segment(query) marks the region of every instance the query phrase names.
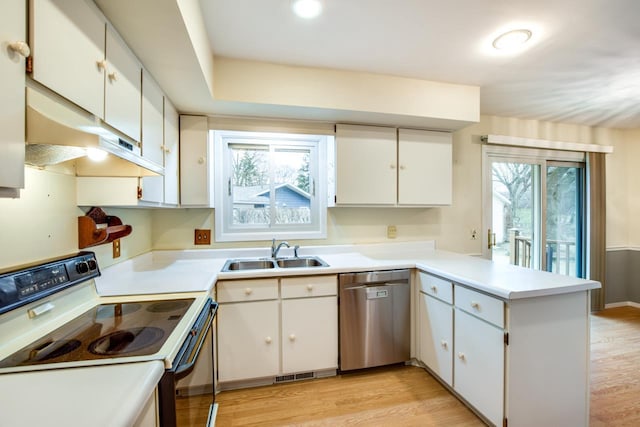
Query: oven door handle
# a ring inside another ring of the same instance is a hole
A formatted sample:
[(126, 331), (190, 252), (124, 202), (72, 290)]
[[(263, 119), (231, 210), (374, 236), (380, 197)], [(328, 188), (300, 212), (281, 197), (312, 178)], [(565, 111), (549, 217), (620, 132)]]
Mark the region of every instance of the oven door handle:
[(207, 335), (212, 326), (213, 320), (216, 314), (218, 306), (216, 302), (208, 301), (209, 307), (205, 318), (202, 314), (200, 318), (204, 317), (204, 321), (200, 320), (196, 323), (190, 332), (187, 341), (185, 341), (181, 355), (178, 359), (174, 372), (176, 379), (179, 379), (189, 374), (193, 369), (196, 361), (202, 348)]

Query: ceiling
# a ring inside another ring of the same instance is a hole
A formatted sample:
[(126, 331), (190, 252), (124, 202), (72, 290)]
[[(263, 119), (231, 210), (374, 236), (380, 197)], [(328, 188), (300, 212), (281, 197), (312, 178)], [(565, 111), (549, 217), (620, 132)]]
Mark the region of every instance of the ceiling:
[[(359, 71), (408, 77), (434, 81), (481, 86), (481, 113), (485, 114), (620, 128), (640, 128), (640, 1), (636, 0), (458, 0), (324, 0), (324, 13), (316, 20), (304, 20), (291, 14), (290, 0), (200, 0), (207, 31), (214, 55), (284, 64)], [(516, 55), (499, 55), (487, 48), (495, 36), (504, 30), (524, 27), (531, 29), (534, 34), (528, 49)]]

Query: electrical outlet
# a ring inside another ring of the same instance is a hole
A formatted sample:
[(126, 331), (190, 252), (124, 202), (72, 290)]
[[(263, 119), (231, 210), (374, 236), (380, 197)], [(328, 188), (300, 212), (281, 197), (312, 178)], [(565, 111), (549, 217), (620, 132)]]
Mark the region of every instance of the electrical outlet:
[(478, 236), (477, 231), (476, 229), (471, 229), (470, 232), (470, 239), (473, 240), (477, 240)]
[(395, 239), (397, 236), (397, 229), (395, 225), (389, 225), (387, 228), (387, 238), (391, 239)]
[(114, 259), (120, 257), (121, 253), (121, 246), (120, 239), (117, 239), (112, 242), (112, 256)]
[(209, 229), (195, 229), (194, 244), (197, 245), (210, 245), (211, 243), (211, 230)]

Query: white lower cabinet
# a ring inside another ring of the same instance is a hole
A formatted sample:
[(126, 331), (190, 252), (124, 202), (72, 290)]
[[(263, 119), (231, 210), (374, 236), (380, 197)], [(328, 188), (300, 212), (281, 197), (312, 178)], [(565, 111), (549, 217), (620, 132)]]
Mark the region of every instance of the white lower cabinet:
[(218, 329), (218, 381), (223, 382), (279, 375), (279, 337), (279, 300), (270, 301), (244, 302), (225, 304), (220, 304), (217, 315)]
[(495, 425), (502, 425), (503, 415), (504, 389), (504, 331), (457, 308), (455, 315), (455, 326), (454, 389)]
[(220, 304), (217, 317), (218, 337), (218, 381), (222, 383), (333, 369), (338, 367), (338, 321), (337, 298), (337, 275), (325, 276), (315, 276), (222, 281), (217, 284), (217, 299)]
[(338, 320), (337, 305), (337, 296), (327, 297), (308, 298), (282, 301), (282, 373), (291, 373), (315, 371), (337, 367)]
[(421, 292), (419, 294), (419, 323), (418, 327), (419, 339), (419, 358), (431, 371), (437, 375), (446, 383), (451, 386), (453, 385), (453, 310), (452, 306), (431, 296)]

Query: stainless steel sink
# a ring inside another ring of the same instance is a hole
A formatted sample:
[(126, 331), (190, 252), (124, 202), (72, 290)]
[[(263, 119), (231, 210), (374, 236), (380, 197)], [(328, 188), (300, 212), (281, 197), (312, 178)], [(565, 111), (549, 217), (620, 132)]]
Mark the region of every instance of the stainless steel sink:
[(223, 271), (255, 270), (266, 269), (271, 269), (275, 268), (275, 263), (271, 260), (237, 260), (231, 259), (226, 262), (222, 270)]
[(221, 271), (225, 272), (251, 270), (259, 270), (279, 268), (308, 268), (328, 266), (329, 265), (318, 257), (297, 257), (295, 258), (267, 259), (228, 259)]
[(280, 259), (276, 260), (277, 265), (282, 268), (295, 268), (316, 267), (329, 266), (324, 261), (316, 257), (300, 257), (298, 258), (290, 258)]

